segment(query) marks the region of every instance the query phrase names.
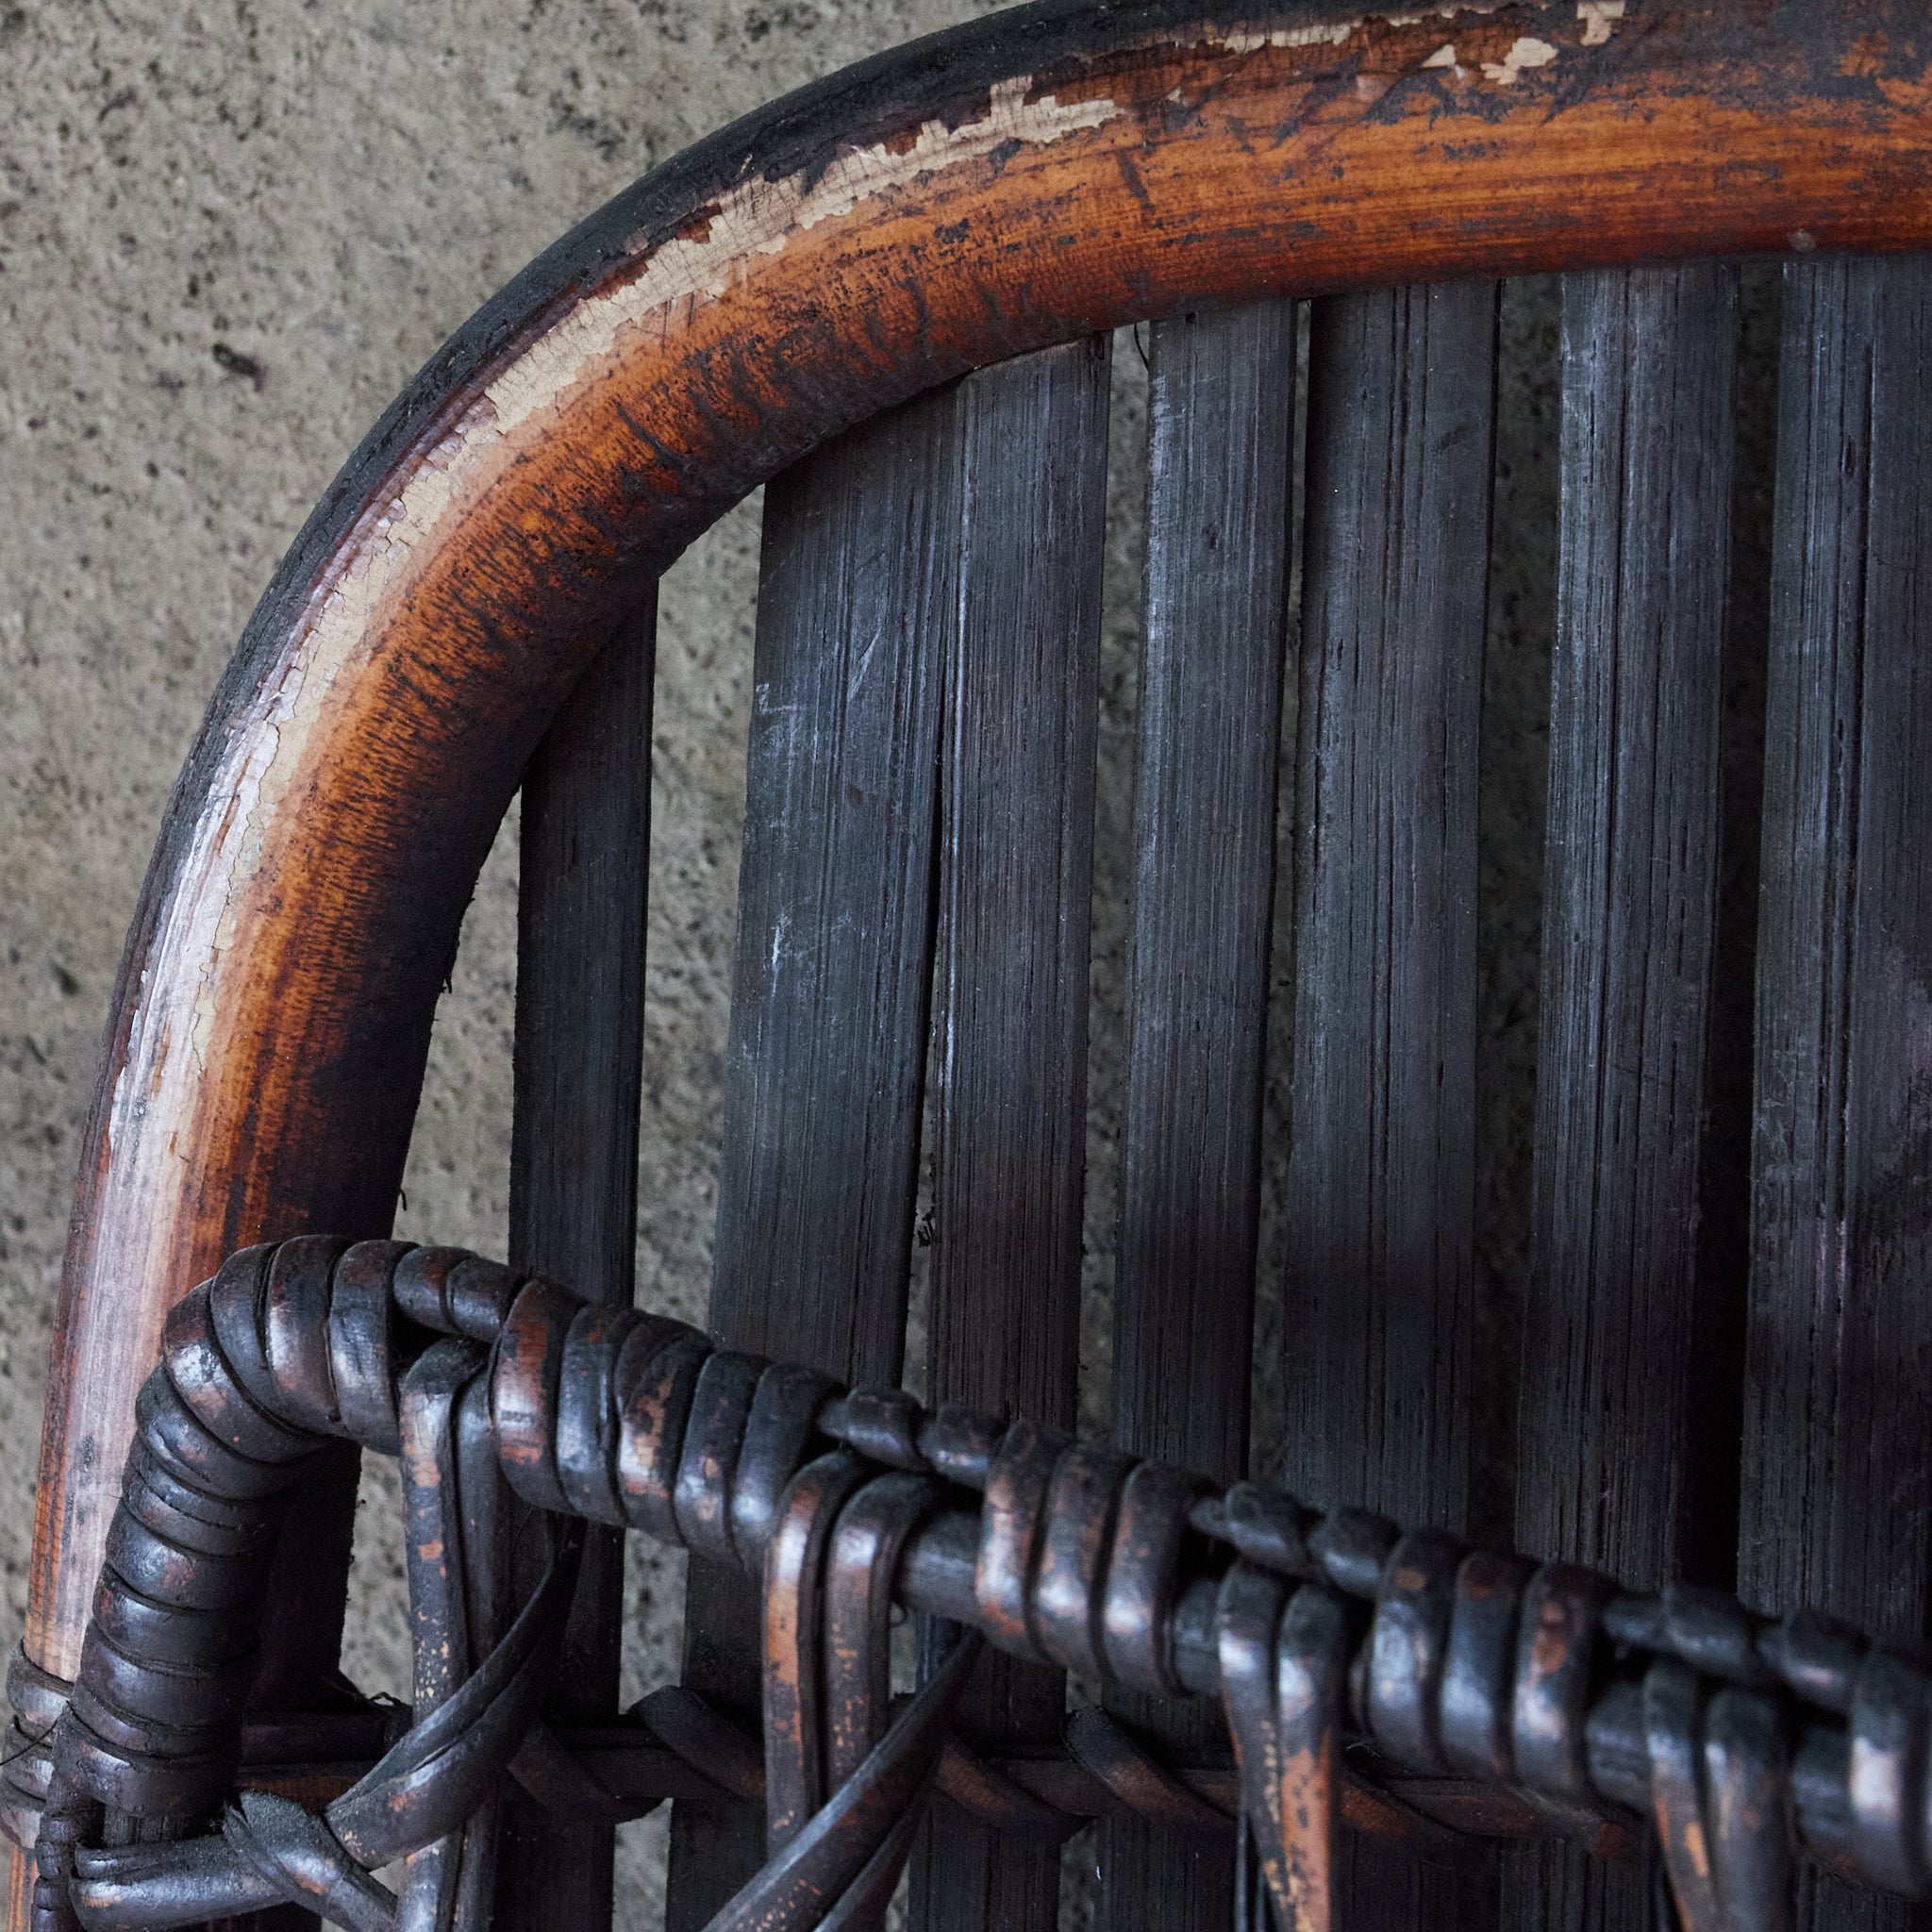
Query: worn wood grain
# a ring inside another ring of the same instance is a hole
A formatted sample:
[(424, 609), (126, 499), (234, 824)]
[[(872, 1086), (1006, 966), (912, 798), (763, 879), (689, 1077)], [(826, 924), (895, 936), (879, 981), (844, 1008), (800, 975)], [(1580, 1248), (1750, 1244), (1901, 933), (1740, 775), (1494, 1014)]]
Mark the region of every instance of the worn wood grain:
[[(1285, 1224), (1284, 1385), (1287, 1484), (1324, 1506), (1354, 1498), (1409, 1522), (1462, 1529), (1468, 1494), (1475, 1115), (1477, 775), (1495, 417), (1496, 285), (1466, 283), (1326, 299), (1312, 308), (1294, 879), (1293, 1074)], [(1457, 1880), (1403, 1853), (1354, 1842), (1346, 1866), (1345, 1922), (1367, 1928), (1454, 1924)]]
[[(943, 640), (957, 602), (958, 457), (953, 399), (943, 391), (874, 421), (777, 478), (766, 491), (732, 1008), (724, 1074), (724, 1128), (709, 1324), (728, 1344), (811, 1364), (847, 1383), (894, 1385), (900, 1380), (931, 984), (934, 848)], [(686, 1682), (758, 1726), (758, 1595), (747, 1579), (694, 1560), (687, 1615)], [(763, 1821), (682, 1807), (673, 1831), (670, 1927), (699, 1926), (764, 1859)]]
[[(1075, 1420), (1085, 1140), (1086, 1047), (1099, 626), (1108, 412), (1108, 340), (1102, 336), (984, 371), (958, 388), (960, 479), (958, 601), (946, 639), (946, 708), (941, 754), (939, 962), (934, 983), (934, 1260), (929, 1312), (928, 1399), (1006, 1411), (1063, 1427)], [(911, 1866), (912, 1925), (920, 1932), (963, 1932), (985, 1925), (1044, 1932), (1057, 1922), (1058, 1850), (995, 1834), (941, 1803), (922, 1833)], [(986, 1743), (1058, 1736), (1064, 1709), (1061, 1674), (989, 1655), (967, 1691), (958, 1721), (970, 1739)]]
[[(1688, 1371), (1695, 1332), (1699, 1170), (1718, 878), (1719, 734), (1731, 518), (1737, 307), (1735, 270), (1701, 265), (1572, 276), (1564, 287), (1561, 520), (1553, 681), (1530, 1275), (1524, 1313), (1516, 1531), (1528, 1554), (1590, 1562), (1642, 1586), (1679, 1569), (1685, 1539)], [(1643, 1925), (1642, 1885), (1562, 1847), (1515, 1857), (1505, 1867), (1505, 1924)]]
[[(1284, 660), (1295, 350), (1295, 306), (1282, 302), (1156, 325), (1150, 332), (1145, 617), (1140, 672), (1120, 1230), (1113, 1316), (1112, 1395), (1116, 1441), (1129, 1451), (1232, 1481), (1246, 1469), (1279, 724)], [(1145, 1926), (1220, 1929), (1231, 1922), (1233, 1869), (1224, 1845), (1120, 1819), (1099, 1827), (1103, 1923), (1123, 1932)], [(1122, 1694), (1112, 1705), (1136, 1730), (1175, 1747), (1213, 1747), (1224, 1725), (1218, 1712)]]
[[(601, 652), (546, 735), (525, 775), (522, 797), (509, 1238), (512, 1265), (546, 1274), (605, 1302), (627, 1307), (633, 1298), (649, 834), (651, 733), (657, 605), (654, 590)], [(613, 1834), (608, 1825), (558, 1820), (518, 1790), (505, 1796), (495, 1908), (499, 1921), (536, 1932), (594, 1932), (611, 1920)], [(620, 1658), (623, 1558), (621, 1532), (591, 1526), (547, 1717), (563, 1725), (605, 1723), (615, 1717)]]
[[(1924, 1633), (1927, 1619), (1928, 1507), (1924, 1448), (1932, 1423), (1932, 1172), (1925, 991), (1932, 985), (1932, 259), (1794, 263), (1786, 279), (1769, 668), (1757, 1024), (1752, 1265), (1738, 1582), (1745, 1601), (1774, 1610), (1812, 1604), (1891, 1631)], [(1923, 1912), (1817, 1877), (1807, 1885), (1807, 1921), (1820, 1932), (1925, 1924)]]

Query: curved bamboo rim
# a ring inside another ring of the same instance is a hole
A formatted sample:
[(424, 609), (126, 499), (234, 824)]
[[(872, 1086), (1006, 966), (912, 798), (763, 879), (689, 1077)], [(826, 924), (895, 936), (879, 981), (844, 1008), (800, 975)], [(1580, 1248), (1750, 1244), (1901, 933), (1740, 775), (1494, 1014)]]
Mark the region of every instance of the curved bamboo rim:
[(1932, 33), (1912, 0), (1681, 6), (1607, 0), (1366, 13), (1318, 1), (1204, 21), (1193, 0), (1091, 8), (1052, 2), (910, 45), (781, 101), (653, 172), (539, 258), (450, 341), (380, 422), (319, 505), (249, 624), (174, 795), (123, 963), (83, 1163), (53, 1347), (26, 1645), (38, 1664), (73, 1675), (141, 1381), (154, 1362), (166, 1303), (236, 1245), (319, 1225), (373, 1237), (389, 1229), (436, 1000), (474, 878), (529, 753), (580, 671), (648, 579), (731, 503), (824, 439), (965, 369), (1124, 322), (1270, 295), (1701, 255), (1932, 246)]

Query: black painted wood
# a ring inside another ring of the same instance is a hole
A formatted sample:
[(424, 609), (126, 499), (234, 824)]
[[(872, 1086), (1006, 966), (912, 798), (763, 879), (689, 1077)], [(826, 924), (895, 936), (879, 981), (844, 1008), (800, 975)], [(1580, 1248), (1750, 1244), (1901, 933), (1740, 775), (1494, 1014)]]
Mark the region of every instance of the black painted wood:
[[(1284, 1382), (1288, 1486), (1324, 1505), (1356, 1499), (1403, 1519), (1460, 1530), (1467, 1516), (1475, 1124), (1477, 780), (1495, 415), (1497, 285), (1468, 283), (1327, 299), (1312, 308), (1294, 882), (1294, 1051), (1285, 1232)], [(1352, 1844), (1345, 1923), (1369, 1928), (1454, 1924), (1457, 1879), (1399, 1851)]]
[[(1757, 1026), (1752, 1274), (1738, 1578), (1745, 1601), (1772, 1609), (1810, 1603), (1892, 1631), (1926, 1630), (1928, 1547), (1925, 1444), (1932, 1432), (1932, 1082), (1926, 1045), (1932, 967), (1932, 258), (1799, 263), (1787, 271), (1768, 690)], [(1925, 1912), (1816, 1878), (1807, 1885), (1806, 1921), (1821, 1932), (1926, 1924)]]
[[(1085, 1132), (1085, 1065), (1097, 671), (1108, 397), (1108, 342), (1100, 338), (999, 365), (966, 380), (957, 392), (960, 469), (958, 599), (947, 640), (947, 708), (942, 742), (940, 953), (934, 990), (934, 1262), (930, 1308), (930, 1396), (1069, 1424), (1075, 1417)], [(991, 1833), (941, 1804), (921, 1834), (911, 1867), (911, 1924), (921, 1932), (1046, 1932), (1057, 1919), (1058, 1849)], [(1064, 1713), (1060, 1674), (989, 1656), (961, 1705), (961, 1730), (983, 1741), (1056, 1736)]]
[[(633, 1300), (656, 609), (655, 591), (592, 663), (533, 758), (523, 785), (509, 1242), (513, 1265), (544, 1272), (614, 1305)], [(519, 1793), (506, 1796), (497, 1875), (497, 1922), (533, 1932), (592, 1932), (610, 1922), (613, 1832), (604, 1824), (562, 1823)], [(616, 1713), (623, 1571), (621, 1533), (593, 1527), (587, 1538), (580, 1582), (546, 1716), (559, 1724), (599, 1724)]]
[[(1127, 1056), (1112, 1383), (1115, 1439), (1128, 1450), (1232, 1481), (1246, 1469), (1278, 742), (1284, 656), (1295, 353), (1295, 306), (1286, 302), (1155, 325), (1150, 333), (1145, 622), (1140, 674), (1130, 945), (1126, 991)], [(1232, 1922), (1233, 1872), (1224, 1845), (1120, 1819), (1099, 1827), (1103, 1920), (1111, 1928), (1223, 1928)], [(1225, 1728), (1214, 1709), (1121, 1694), (1110, 1705), (1138, 1731), (1179, 1748), (1214, 1748)]]
[(1487, 283), (1398, 291), (1317, 302), (1311, 318), (1307, 499), (1294, 863), (1295, 961), (1291, 1136), (1287, 1201), (1286, 1399), (1289, 1486), (1321, 1504), (1354, 1498), (1409, 1519), (1457, 1528), (1466, 1510), (1475, 1002), (1476, 788), (1494, 414), (1496, 287)]
[[(775, 480), (766, 492), (732, 1012), (725, 1067), (725, 1124), (709, 1324), (729, 1344), (812, 1364), (848, 1383), (896, 1385), (901, 1374), (931, 976), (934, 850), (943, 641), (956, 602), (958, 457), (955, 403), (944, 391), (874, 421)], [(757, 1728), (759, 1723), (758, 1594), (745, 1579), (694, 1560), (688, 1612), (686, 1680)], [(682, 1807), (673, 1827), (671, 1928), (701, 1926), (764, 1859), (763, 1820)]]
[[(1562, 514), (1555, 642), (1530, 1282), (1524, 1314), (1516, 1528), (1526, 1552), (1592, 1562), (1636, 1584), (1656, 1583), (1682, 1566), (1689, 1366), (1694, 1342), (1700, 1150), (1718, 877), (1719, 732), (1731, 509), (1737, 307), (1735, 269), (1709, 264), (1570, 277), (1563, 293)], [(1504, 1924), (1640, 1928), (1645, 1922), (1641, 1876), (1557, 1845), (1507, 1861)]]

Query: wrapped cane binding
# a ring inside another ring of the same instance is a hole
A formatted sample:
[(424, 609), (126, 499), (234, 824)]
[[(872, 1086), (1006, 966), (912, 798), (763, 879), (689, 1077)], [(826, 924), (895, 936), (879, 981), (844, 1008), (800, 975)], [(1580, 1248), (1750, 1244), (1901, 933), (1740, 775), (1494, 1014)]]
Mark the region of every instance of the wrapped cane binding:
[[(812, 1371), (721, 1349), (686, 1324), (602, 1306), (458, 1250), (308, 1238), (240, 1253), (176, 1307), (146, 1388), (77, 1679), (70, 1688), (17, 1659), (7, 1815), (17, 1836), (38, 1829), (35, 1924), (42, 1932), (134, 1932), (298, 1901), (356, 1932), (481, 1924), (491, 1893), (496, 1802), (507, 1776), (554, 1810), (620, 1820), (664, 1800), (764, 1805), (769, 1863), (716, 1923), (720, 1932), (878, 1923), (933, 1790), (1003, 1829), (1062, 1837), (1084, 1818), (1119, 1812), (1240, 1843), (1293, 1932), (1330, 1925), (1339, 1826), (1393, 1832), (1444, 1852), (1457, 1835), (1561, 1831), (1616, 1857), (1651, 1833), (1682, 1925), (1783, 1932), (1799, 1854), (1906, 1897), (1927, 1890), (1932, 1668), (1923, 1652), (1803, 1614), (1774, 1623), (1712, 1591), (1626, 1592), (1596, 1573), (1471, 1548), (1350, 1507), (1320, 1514), (1252, 1483), (1224, 1489), (1033, 1425), (920, 1406), (900, 1391), (845, 1391)], [(291, 1795), (246, 1710), (268, 1565), (286, 1502), (307, 1458), (336, 1438), (401, 1457), (408, 1513), (414, 1705), (400, 1736), (361, 1724), (363, 1770), (318, 1804)], [(739, 1566), (764, 1583), (764, 1737), (748, 1740), (690, 1690), (660, 1690), (607, 1734), (558, 1736), (539, 1714), (574, 1585), (581, 1522), (614, 1524)], [(952, 1732), (953, 1707), (983, 1643), (1132, 1690), (1221, 1699), (1232, 1759), (1170, 1764), (1097, 1709), (1073, 1715), (1060, 1758), (998, 1761)], [(943, 1659), (913, 1697), (893, 1697), (888, 1654), (895, 1602), (952, 1626)], [(550, 1527), (543, 1579), (521, 1604), (508, 1596), (511, 1525), (535, 1511)], [(1343, 1766), (1343, 1743), (1369, 1746), (1376, 1780)], [(400, 1899), (372, 1874), (403, 1857)]]

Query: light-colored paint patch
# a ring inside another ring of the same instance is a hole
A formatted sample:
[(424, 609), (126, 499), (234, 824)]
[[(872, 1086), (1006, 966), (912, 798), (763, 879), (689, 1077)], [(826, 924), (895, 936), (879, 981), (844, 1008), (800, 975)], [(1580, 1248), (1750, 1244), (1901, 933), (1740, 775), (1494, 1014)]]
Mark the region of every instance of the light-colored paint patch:
[(1625, 0), (1578, 0), (1576, 14), (1584, 28), (1581, 44), (1586, 47), (1605, 44), (1610, 40), (1615, 23), (1624, 19), (1625, 11)]
[[(1341, 22), (1276, 27), (1216, 26), (1208, 30), (1202, 44), (1228, 53), (1246, 54), (1266, 50), (1343, 45), (1367, 28), (1404, 29), (1465, 15), (1498, 12), (1509, 0), (1464, 0), (1464, 4), (1439, 6), (1424, 9), (1362, 14)], [(1521, 70), (1546, 64), (1557, 58), (1557, 49), (1549, 42), (1525, 37), (1518, 40), (1501, 62), (1483, 62), (1484, 76), (1502, 85), (1512, 84)], [(1622, 17), (1625, 0), (1579, 0), (1579, 17), (1586, 20), (1586, 44), (1597, 43), (1587, 37), (1597, 31), (1592, 17), (1600, 12), (1606, 21)], [(1445, 41), (1419, 63), (1425, 70), (1458, 70), (1457, 44)], [(1357, 89), (1371, 97), (1386, 90), (1386, 75), (1379, 90), (1365, 79)], [(1607, 40), (1609, 29), (1605, 24), (1596, 40)]]
[(501, 433), (509, 433), (534, 410), (546, 407), (581, 373), (602, 365), (625, 332), (691, 298), (714, 298), (746, 277), (751, 258), (782, 251), (794, 234), (849, 214), (861, 203), (936, 173), (981, 158), (1010, 142), (1040, 146), (1104, 125), (1124, 111), (1109, 98), (1064, 104), (1052, 95), (1028, 101), (1029, 77), (1018, 76), (993, 85), (985, 117), (955, 127), (929, 120), (901, 153), (882, 144), (845, 150), (808, 187), (802, 176), (747, 180), (722, 199), (703, 238), (676, 239), (658, 248), (638, 276), (621, 288), (580, 304), (488, 389)]
[(1359, 32), (1369, 27), (1406, 28), (1434, 20), (1454, 18), (1459, 12), (1489, 12), (1506, 0), (1475, 0), (1462, 6), (1447, 5), (1418, 10), (1365, 14), (1339, 22), (1291, 26), (1250, 27), (1245, 25), (1209, 28), (1204, 43), (1230, 53), (1244, 54), (1264, 50), (1343, 45)]
[[(254, 736), (227, 793), (221, 798), (217, 808), (196, 824), (183, 873), (198, 877), (213, 851), (240, 831), (243, 852), (258, 856), (258, 809), (263, 777), (274, 762), (283, 730), (299, 696), (302, 680), (298, 671), (272, 696), (268, 717)], [(193, 901), (181, 908), (189, 914), (178, 957), (193, 959), (204, 996), (197, 999), (188, 1044), (196, 1074), (206, 1074), (215, 1018), (215, 1004), (208, 994), (226, 941), (231, 938), (228, 921), (216, 909)], [(254, 866), (244, 858), (243, 870), (252, 871)]]
[(1289, 48), (1344, 44), (1365, 23), (1359, 19), (1338, 23), (1267, 29), (1214, 29), (1208, 43), (1236, 54), (1255, 53), (1269, 48)]
[(1483, 62), (1482, 71), (1485, 77), (1500, 85), (1512, 85), (1523, 71), (1541, 68), (1556, 60), (1558, 49), (1549, 42), (1526, 36), (1516, 40), (1501, 62)]

